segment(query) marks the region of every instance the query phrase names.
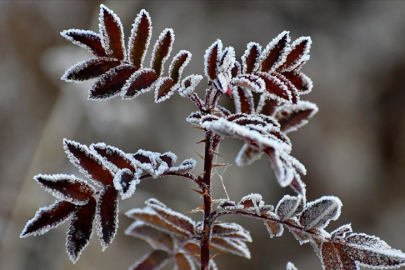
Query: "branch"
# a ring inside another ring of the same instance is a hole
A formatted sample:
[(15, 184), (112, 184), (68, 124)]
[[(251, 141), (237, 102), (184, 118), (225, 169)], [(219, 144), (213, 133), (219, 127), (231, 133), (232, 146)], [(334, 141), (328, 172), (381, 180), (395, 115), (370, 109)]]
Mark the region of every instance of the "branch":
[[(202, 184), (197, 177), (190, 173), (184, 173), (170, 172), (166, 172), (161, 175), (162, 176), (177, 176), (186, 178), (191, 180), (197, 184), (201, 189), (203, 189), (203, 185)], [(146, 175), (141, 176), (139, 180), (142, 181), (147, 179), (152, 178), (152, 175), (148, 174), (144, 174)]]

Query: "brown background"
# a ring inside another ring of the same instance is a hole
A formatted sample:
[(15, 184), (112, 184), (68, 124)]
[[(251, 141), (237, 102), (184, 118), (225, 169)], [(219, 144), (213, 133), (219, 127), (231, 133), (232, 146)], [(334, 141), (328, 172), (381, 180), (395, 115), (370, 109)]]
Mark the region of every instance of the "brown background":
[[(403, 83), (405, 75), (405, 1), (332, 2), (310, 1), (106, 1), (107, 5), (121, 17), (128, 36), (134, 18), (142, 7), (150, 12), (154, 26), (153, 43), (164, 28), (172, 27), (176, 34), (174, 52), (185, 48), (194, 54), (185, 74), (202, 73), (204, 51), (216, 38), (221, 38), (225, 46), (234, 46), (239, 58), (250, 40), (265, 45), (282, 30), (290, 30), (293, 39), (309, 34), (313, 40), (311, 59), (302, 70), (314, 80), (314, 92), (303, 98), (318, 104), (320, 111), (310, 124), (291, 136), (294, 146), (293, 154), (306, 165), (309, 172), (304, 179), (308, 186), (308, 199), (313, 200), (323, 195), (337, 195), (344, 203), (341, 219), (329, 225), (329, 231), (350, 221), (355, 231), (378, 235), (395, 248), (405, 250), (405, 120), (405, 87)], [(62, 149), (63, 137), (86, 143), (102, 141), (119, 147), (128, 152), (134, 152), (140, 148), (162, 152), (172, 150), (181, 159), (192, 157), (198, 159), (194, 152), (203, 150), (196, 142), (202, 138), (202, 133), (190, 127), (183, 119), (195, 108), (177, 95), (161, 105), (154, 104), (152, 92), (132, 101), (113, 100), (102, 102), (90, 102), (85, 99), (91, 83), (71, 84), (60, 81), (60, 77), (69, 66), (90, 56), (84, 50), (70, 44), (59, 35), (60, 31), (71, 28), (97, 30), (98, 1), (0, 1), (0, 244), (0, 268), (9, 270), (36, 269), (126, 269), (149, 248), (147, 244), (122, 234), (130, 222), (123, 213), (133, 207), (141, 207), (147, 198), (155, 197), (183, 213), (201, 204), (198, 194), (190, 191), (193, 186), (184, 180), (167, 178), (142, 184), (132, 198), (121, 203), (120, 226), (117, 238), (103, 254), (95, 235), (76, 266), (71, 264), (65, 251), (66, 224), (43, 236), (20, 239), (19, 235), (27, 220), (33, 216), (38, 208), (51, 204), (54, 198), (38, 187), (32, 177), (39, 173), (79, 173), (68, 161)], [(292, 260), (299, 269), (321, 269), (320, 262), (309, 245), (300, 246), (288, 232), (278, 239), (270, 239), (261, 221), (238, 219), (251, 232), (254, 240), (250, 245), (253, 259), (249, 260), (230, 255), (219, 255), (216, 260), (220, 269), (284, 269), (287, 261)], [(230, 167), (224, 174), (225, 184), (232, 199), (237, 200), (249, 193), (260, 192), (267, 203), (275, 204), (288, 190), (277, 186), (267, 160), (262, 160), (247, 168)], [(226, 141), (221, 147), (222, 162), (232, 162), (241, 144), (236, 141)], [(216, 177), (214, 197), (221, 198), (224, 193)]]

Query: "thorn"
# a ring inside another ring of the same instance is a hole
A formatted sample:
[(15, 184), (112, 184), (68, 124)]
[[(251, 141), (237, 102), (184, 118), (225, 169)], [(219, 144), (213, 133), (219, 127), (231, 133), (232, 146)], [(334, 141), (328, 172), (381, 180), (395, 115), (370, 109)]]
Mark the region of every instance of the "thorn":
[(198, 175), (198, 177), (203, 176), (201, 175), (205, 175), (205, 170), (204, 172)]
[(212, 151), (212, 154), (216, 155), (222, 158), (222, 156), (218, 153), (214, 151)]
[(203, 192), (199, 190), (192, 188), (190, 189), (200, 194), (201, 195), (203, 195)]
[(228, 167), (233, 165), (234, 164), (226, 163), (216, 163), (212, 165), (214, 166), (212, 167)]
[(203, 160), (204, 160), (204, 158), (201, 154), (194, 150), (195, 153)]
[(222, 199), (212, 199), (212, 203), (215, 204), (215, 203), (219, 203), (224, 200)]
[(195, 213), (200, 211), (204, 211), (205, 209), (204, 205), (200, 206), (185, 213), (186, 214), (190, 214)]
[(211, 256), (210, 255), (210, 260), (212, 260), (216, 257), (222, 253), (217, 253), (215, 254)]
[(205, 192), (201, 195), (206, 196), (210, 193), (209, 192), (207, 188), (206, 188), (204, 191)]
[(206, 139), (204, 139), (200, 141), (195, 144), (199, 144), (203, 142), (206, 142)]
[(202, 127), (198, 126), (192, 126), (193, 128), (205, 131), (206, 130)]

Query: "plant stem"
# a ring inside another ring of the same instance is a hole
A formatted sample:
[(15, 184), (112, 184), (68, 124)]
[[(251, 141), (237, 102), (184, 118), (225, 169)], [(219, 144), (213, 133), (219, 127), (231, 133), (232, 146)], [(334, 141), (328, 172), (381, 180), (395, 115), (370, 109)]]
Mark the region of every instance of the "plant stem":
[(212, 132), (206, 131), (205, 149), (204, 164), (204, 188), (203, 192), (204, 200), (204, 226), (203, 233), (201, 241), (201, 270), (209, 270), (210, 250), (211, 224), (211, 209), (212, 205), (211, 190), (211, 172), (213, 165), (214, 150), (213, 148), (214, 140)]

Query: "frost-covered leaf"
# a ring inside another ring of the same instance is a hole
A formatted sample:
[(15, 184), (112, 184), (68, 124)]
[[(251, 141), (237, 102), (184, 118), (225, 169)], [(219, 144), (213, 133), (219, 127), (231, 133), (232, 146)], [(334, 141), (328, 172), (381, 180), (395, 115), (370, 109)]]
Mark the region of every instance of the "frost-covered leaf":
[(266, 88), (264, 92), (268, 98), (283, 102), (290, 102), (292, 98), (291, 92), (288, 88), (281, 80), (274, 76), (265, 73), (261, 73), (257, 75), (265, 82), (265, 88)]
[(194, 235), (195, 229), (195, 224), (193, 220), (192, 220), (188, 217), (180, 213), (174, 211), (169, 208), (165, 207), (162, 206), (160, 202), (156, 203), (156, 199), (149, 199), (144, 203), (153, 209), (161, 218), (175, 227), (179, 230), (191, 236)]
[(131, 218), (139, 220), (144, 222), (150, 226), (157, 229), (170, 234), (183, 235), (189, 235), (183, 231), (185, 230), (180, 230), (176, 227), (162, 218), (152, 209), (148, 207), (147, 208), (141, 209), (133, 209), (129, 211), (126, 212), (126, 215)]
[(89, 92), (88, 100), (103, 100), (112, 98), (119, 95), (123, 89), (122, 89), (126, 83), (126, 82), (136, 70), (134, 66), (130, 65), (121, 65), (110, 70), (106, 73), (100, 77), (100, 78), (92, 87)]
[(233, 47), (226, 47), (223, 51), (219, 62), (218, 63), (218, 70), (216, 70), (220, 73), (226, 73), (230, 75), (231, 71), (235, 64), (236, 59), (235, 58), (235, 51)]
[(311, 92), (313, 87), (313, 83), (311, 79), (307, 76), (301, 72), (291, 71), (292, 72), (287, 72), (283, 73), (283, 76), (287, 79), (293, 84), (299, 95), (307, 94)]
[(204, 60), (205, 66), (205, 75), (209, 80), (213, 80), (217, 79), (217, 74), (218, 72), (217, 67), (220, 60), (220, 58), (222, 54), (222, 50), (223, 44), (222, 46), (222, 41), (218, 39), (205, 51), (205, 58), (204, 56), (205, 62)]
[(170, 76), (176, 84), (180, 79), (181, 77), (185, 67), (187, 66), (191, 59), (191, 53), (185, 50), (181, 50), (173, 59), (171, 64), (169, 68), (169, 72)]
[(294, 179), (296, 172), (292, 165), (288, 160), (288, 156), (285, 152), (279, 151), (274, 151), (274, 149), (269, 148), (264, 150), (264, 151), (269, 158), (269, 159), (271, 163), (277, 179), (280, 185), (280, 186), (285, 187), (291, 184)]
[(160, 35), (154, 46), (153, 52), (152, 53), (151, 64), (151, 68), (155, 70), (156, 74), (159, 76), (163, 74), (164, 66), (165, 61), (168, 59), (172, 50), (173, 45), (175, 37), (174, 33), (172, 29), (165, 29)]
[(337, 220), (340, 215), (341, 211), (342, 204), (339, 198), (332, 196), (324, 196), (316, 200), (307, 204), (305, 209), (300, 217), (300, 222), (304, 227), (306, 229), (318, 228), (319, 229), (324, 228), (328, 225), (331, 220)]
[(195, 90), (195, 89), (200, 82), (203, 78), (201, 75), (197, 75), (193, 74), (186, 77), (182, 80), (180, 90), (179, 88), (179, 93), (182, 97), (186, 97), (193, 93)]
[(300, 101), (299, 92), (293, 83), (284, 76), (282, 74), (278, 73), (273, 73), (274, 78), (275, 77), (282, 82), (283, 85), (285, 85), (291, 94), (291, 103), (296, 104)]
[(143, 61), (150, 42), (150, 40), (152, 33), (152, 23), (149, 14), (146, 10), (142, 9), (137, 16), (134, 22), (132, 27), (131, 34), (128, 45), (128, 51), (129, 59), (134, 66), (138, 69), (142, 68)]
[[(284, 228), (282, 224), (278, 222), (270, 220), (267, 220), (263, 222), (269, 232), (270, 238), (283, 236), (282, 235), (284, 231)], [(279, 220), (279, 218), (276, 214), (272, 212), (269, 212), (265, 214), (265, 216), (278, 220)]]
[(135, 174), (131, 170), (124, 168), (126, 169), (119, 170), (116, 174), (113, 181), (114, 181), (114, 187), (120, 194), (122, 200), (129, 198), (135, 193), (136, 187), (140, 182), (140, 180), (139, 179), (142, 173), (142, 170), (137, 170)]
[(193, 260), (190, 256), (183, 253), (178, 253), (174, 256), (175, 264), (175, 270), (196, 270), (195, 264)]
[(265, 82), (260, 77), (253, 75), (241, 75), (231, 80), (231, 84), (237, 87), (243, 88), (243, 89), (251, 91), (258, 93), (262, 93), (265, 89)]
[(94, 151), (99, 155), (102, 157), (104, 163), (108, 163), (109, 167), (110, 167), (114, 168), (116, 172), (117, 171), (121, 169), (128, 169), (134, 172), (136, 171), (135, 166), (132, 159), (123, 151), (113, 146), (107, 145), (104, 143), (95, 143), (97, 144), (92, 144), (90, 145), (90, 149)]
[(82, 205), (87, 204), (88, 200), (95, 193), (95, 189), (91, 186), (87, 184), (84, 180), (78, 178), (73, 175), (58, 174), (54, 175), (44, 175), (40, 174), (35, 176), (34, 178), (38, 183), (42, 187), (47, 191), (51, 193), (54, 197), (60, 200), (66, 201), (78, 205)]
[(238, 240), (229, 239), (216, 237), (212, 237), (211, 240), (211, 246), (221, 251), (234, 254), (242, 257), (250, 259), (251, 255), (249, 250), (245, 242)]
[(359, 270), (358, 265), (342, 250), (342, 246), (340, 244), (336, 244), (329, 242), (322, 243), (321, 252), (322, 265), (324, 270), (338, 270), (342, 269), (347, 270)]
[(96, 184), (99, 185), (109, 185), (113, 183), (113, 175), (110, 170), (105, 168), (101, 160), (97, 156), (96, 154), (91, 151), (88, 147), (77, 142), (70, 140), (64, 139), (63, 144), (65, 151), (71, 163), (78, 167), (80, 171), (84, 174)]
[(61, 33), (62, 36), (69, 41), (70, 41), (75, 44), (88, 50), (94, 55), (99, 57), (103, 57), (107, 56), (105, 52), (105, 50), (102, 45), (100, 35), (92, 31), (76, 29), (69, 29), (71, 30), (66, 30), (62, 32)]
[(158, 76), (153, 69), (146, 68), (137, 71), (131, 75), (125, 83), (122, 88), (122, 98), (127, 100), (136, 98), (136, 97), (153, 89), (158, 78)]
[(143, 240), (149, 243), (153, 249), (160, 249), (165, 251), (170, 252), (174, 249), (174, 242), (172, 236), (166, 233), (147, 225), (141, 221), (135, 221), (126, 229), (125, 234), (130, 235)]
[(118, 192), (111, 186), (107, 186), (101, 191), (100, 196), (97, 207), (97, 215), (96, 213), (98, 227), (97, 234), (98, 232), (99, 239), (104, 251), (114, 239), (117, 232), (118, 226), (118, 216), (119, 212), (118, 207)]
[(252, 147), (245, 143), (239, 152), (235, 160), (236, 165), (239, 166), (244, 166), (252, 164), (255, 161), (261, 158), (261, 157), (263, 153), (256, 148)]
[(287, 71), (291, 71), (300, 66), (309, 59), (309, 53), (312, 42), (311, 38), (309, 37), (301, 37), (297, 39), (291, 44), (291, 50), (289, 54), (288, 54), (285, 62), (282, 67), (283, 70)]
[(244, 210), (249, 211), (254, 211), (259, 212), (260, 207), (264, 205), (264, 201), (262, 199), (262, 195), (253, 193), (249, 195), (243, 197), (238, 204), (238, 205), (242, 206)]
[(287, 226), (287, 229), (291, 232), (298, 242), (302, 245), (302, 244), (310, 242), (312, 238), (311, 235), (301, 229), (297, 229), (302, 227), (297, 218), (292, 218), (288, 220), (288, 223), (292, 224), (294, 226)]
[(163, 77), (158, 80), (156, 84), (155, 97), (155, 102), (158, 103), (162, 102), (170, 98), (178, 88), (174, 87), (176, 83), (175, 82), (171, 77)]
[(247, 44), (247, 49), (246, 49), (244, 54), (242, 57), (242, 63), (243, 73), (248, 74), (254, 72), (261, 53), (261, 46), (257, 43), (251, 42)]
[(252, 242), (252, 239), (250, 235), (249, 231), (248, 231), (238, 224), (234, 223), (217, 223), (212, 226), (212, 236), (215, 237), (223, 237), (231, 239), (237, 239), (242, 241), (251, 242)]
[(88, 244), (92, 234), (93, 222), (95, 217), (96, 209), (96, 200), (93, 198), (91, 198), (88, 203), (88, 204), (80, 206), (76, 206), (77, 209), (72, 217), (68, 231), (67, 230), (66, 249), (71, 261), (74, 263), (78, 260), (82, 252)]
[(272, 116), (275, 111), (277, 107), (279, 102), (278, 100), (270, 99), (267, 95), (263, 94), (260, 97), (260, 99), (258, 105), (256, 109), (256, 113), (268, 116)]
[(179, 166), (173, 167), (170, 168), (169, 171), (172, 172), (180, 173), (189, 171), (193, 169), (196, 165), (196, 160), (192, 159), (187, 159), (183, 161)]
[(288, 262), (286, 266), (286, 270), (298, 270), (293, 263), (289, 262)]
[(220, 210), (234, 210), (236, 209), (236, 205), (235, 201), (225, 200), (221, 200), (218, 204), (217, 208)]
[(301, 101), (296, 104), (288, 104), (281, 107), (275, 112), (275, 117), (279, 122), (281, 126), (280, 129), (286, 133), (293, 131), (295, 131), (307, 123), (309, 119), (313, 117), (318, 111), (318, 109), (316, 105), (307, 101)]
[(105, 6), (106, 5), (100, 4), (100, 10), (99, 25), (100, 31), (102, 44), (106, 51), (108, 55), (123, 61), (126, 57), (123, 28), (122, 24), (118, 16), (110, 9)]
[(283, 31), (268, 44), (260, 56), (259, 62), (260, 66), (259, 70), (263, 72), (272, 72), (285, 62), (286, 58), (290, 51), (289, 42), (290, 42), (289, 31)]
[(300, 175), (297, 173), (295, 173), (294, 176), (293, 180), (291, 181), (290, 186), (298, 195), (301, 195), (304, 199), (306, 196), (306, 186), (304, 182), (301, 179)]
[(72, 82), (83, 81), (99, 77), (100, 76), (107, 72), (111, 69), (120, 65), (120, 61), (112, 58), (106, 58), (95, 58), (81, 62), (69, 68), (64, 74), (61, 79), (68, 82)]
[(231, 70), (231, 76), (232, 78), (237, 76), (241, 74), (241, 68), (242, 68), (240, 63), (239, 62), (235, 60), (233, 68)]
[(56, 228), (70, 218), (76, 208), (74, 204), (64, 201), (56, 201), (55, 203), (47, 207), (40, 208), (32, 219), (28, 221), (20, 236), (22, 238), (30, 236), (35, 236), (44, 234), (50, 230)]
[(341, 226), (332, 232), (331, 233), (331, 237), (334, 238), (345, 238), (346, 234), (352, 233), (353, 231), (351, 225), (352, 224), (346, 224)]
[(133, 155), (135, 165), (140, 168), (147, 171), (148, 172), (153, 175), (155, 175), (155, 171), (158, 165), (159, 153), (148, 151), (147, 151), (140, 149), (134, 154)]
[(161, 250), (154, 250), (144, 256), (132, 265), (129, 269), (134, 270), (146, 270), (159, 269), (164, 266), (167, 262), (172, 256), (168, 252)]
[(165, 152), (167, 153), (164, 153), (160, 155), (160, 159), (164, 162), (171, 168), (177, 160), (177, 156), (174, 153), (170, 152)]
[(295, 196), (285, 195), (278, 203), (275, 210), (280, 219), (284, 221), (302, 212), (304, 206), (303, 202), (303, 198), (300, 196)]
[(242, 113), (253, 114), (255, 109), (254, 108), (254, 103), (253, 96), (251, 92), (240, 87), (235, 87), (233, 91), (233, 98), (235, 105), (237, 114), (238, 113)]

